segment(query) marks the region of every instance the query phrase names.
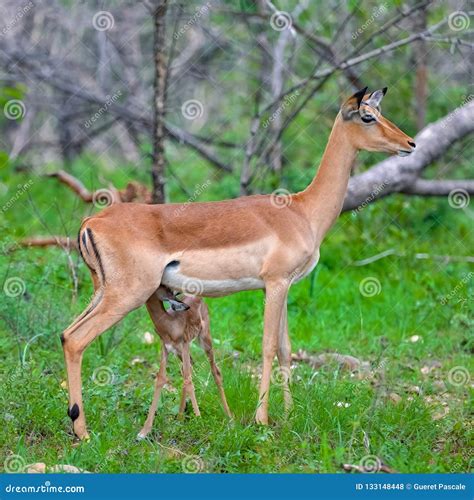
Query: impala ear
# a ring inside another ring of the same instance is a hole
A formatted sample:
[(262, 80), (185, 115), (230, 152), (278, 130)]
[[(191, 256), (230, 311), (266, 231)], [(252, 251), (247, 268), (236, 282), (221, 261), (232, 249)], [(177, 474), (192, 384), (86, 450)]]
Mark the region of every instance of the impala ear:
[(342, 105), (341, 110), (342, 117), (346, 120), (348, 120), (358, 112), (360, 105), (367, 90), (367, 86), (354, 94)]
[(384, 89), (374, 91), (369, 97), (366, 102), (367, 104), (368, 105), (374, 108), (378, 108), (380, 104), (380, 103), (387, 91), (387, 87), (382, 88)]

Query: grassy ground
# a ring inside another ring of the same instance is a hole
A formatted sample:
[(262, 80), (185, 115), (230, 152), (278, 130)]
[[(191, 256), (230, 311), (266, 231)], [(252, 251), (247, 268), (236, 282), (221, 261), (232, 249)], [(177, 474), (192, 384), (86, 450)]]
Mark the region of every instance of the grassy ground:
[[(339, 472), (343, 463), (358, 464), (372, 454), (399, 472), (465, 472), (471, 467), (472, 421), (468, 420), (473, 321), (472, 298), (474, 287), (472, 264), (415, 258), (415, 254), (446, 255), (472, 255), (474, 236), (472, 230), (473, 208), (452, 209), (445, 200), (392, 197), (354, 214), (343, 214), (323, 246), (320, 263), (313, 275), (292, 288), (289, 301), (289, 322), (294, 351), (348, 353), (370, 363), (371, 373), (362, 379), (330, 364), (316, 371), (306, 364), (295, 364), (292, 387), (296, 407), (286, 420), (282, 415), (282, 396), (278, 386), (271, 393), (271, 425), (266, 429), (254, 425), (262, 331), (262, 293), (250, 292), (208, 301), (216, 350), (234, 420), (224, 418), (205, 357), (194, 345), (195, 383), (203, 417), (176, 418), (180, 392), (165, 391), (150, 439), (139, 443), (134, 439), (146, 416), (159, 356), (159, 343), (146, 344), (142, 337), (153, 328), (143, 307), (93, 343), (86, 353), (83, 368), (84, 395), (91, 441), (74, 446), (64, 385), (65, 375), (59, 334), (86, 305), (92, 289), (85, 265), (79, 264), (79, 298), (72, 301), (72, 283), (66, 257), (60, 249), (21, 250), (2, 258), (0, 273), (4, 290), (8, 278), (19, 278), (26, 291), (13, 297), (3, 292), (0, 308), (0, 406), (1, 410), (0, 463), (10, 467), (15, 454), (19, 463), (71, 464), (93, 472), (179, 472), (197, 469), (212, 472)], [(50, 187), (46, 193), (41, 180), (6, 213), (5, 244), (22, 234), (46, 234), (27, 198), (35, 199), (44, 220), (56, 232), (75, 232), (84, 207), (60, 187)], [(392, 248), (396, 254), (364, 266), (355, 266), (353, 262)], [(371, 297), (361, 291), (365, 279), (371, 278), (379, 293)], [(179, 365), (173, 358), (170, 371), (176, 388), (180, 389)]]

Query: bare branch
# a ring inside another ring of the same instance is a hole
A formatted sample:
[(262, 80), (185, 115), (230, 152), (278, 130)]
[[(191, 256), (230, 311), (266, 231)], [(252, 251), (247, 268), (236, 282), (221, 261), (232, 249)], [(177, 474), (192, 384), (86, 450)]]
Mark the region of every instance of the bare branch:
[[(96, 93), (81, 84), (76, 84), (59, 75), (51, 69), (55, 66), (36, 54), (28, 54), (23, 51), (7, 47), (0, 42), (0, 59), (4, 59), (6, 68), (11, 65), (20, 67), (31, 76), (59, 91), (96, 105), (100, 107), (106, 104), (109, 111), (127, 123), (134, 124), (143, 131), (150, 133), (153, 127), (152, 117), (148, 112), (129, 105), (122, 105), (117, 102), (108, 101), (107, 97)], [(205, 145), (201, 143), (200, 139), (192, 134), (169, 123), (165, 123), (165, 128), (168, 136), (172, 139), (191, 148), (216, 167), (231, 173), (233, 168), (221, 160)], [(37, 60), (41, 60), (41, 64), (37, 64)]]

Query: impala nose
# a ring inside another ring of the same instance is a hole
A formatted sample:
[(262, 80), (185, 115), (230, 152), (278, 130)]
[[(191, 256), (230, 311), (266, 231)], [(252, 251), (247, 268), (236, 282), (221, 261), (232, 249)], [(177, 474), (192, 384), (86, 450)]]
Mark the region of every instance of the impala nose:
[(416, 146), (416, 144), (412, 141), (408, 141), (408, 143), (411, 147), (415, 148)]

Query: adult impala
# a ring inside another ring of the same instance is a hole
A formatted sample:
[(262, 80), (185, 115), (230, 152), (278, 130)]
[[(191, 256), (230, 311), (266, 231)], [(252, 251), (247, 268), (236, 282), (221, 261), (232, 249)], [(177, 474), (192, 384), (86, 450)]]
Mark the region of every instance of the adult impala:
[(117, 204), (84, 221), (79, 232), (79, 245), (85, 261), (92, 273), (96, 292), (89, 306), (62, 335), (69, 387), (69, 413), (76, 435), (81, 438), (87, 437), (81, 385), (81, 363), (84, 350), (95, 338), (136, 308), (152, 300), (160, 285), (174, 291), (192, 292), (198, 295), (216, 297), (244, 290), (264, 289), (266, 295), (264, 316), (263, 363), (256, 420), (260, 424), (268, 424), (268, 402), (272, 364), (277, 354), (284, 378), (285, 407), (290, 408), (291, 400), (288, 384), (291, 356), (291, 350), (287, 324), (287, 296), (290, 285), (306, 276), (318, 264), (320, 243), (340, 212), (347, 187), (352, 165), (358, 150), (380, 151), (405, 156), (415, 149), (414, 141), (381, 115), (379, 106), (387, 88), (368, 95), (365, 88), (355, 94), (343, 104), (337, 116), (317, 174), (306, 190), (291, 196), (288, 203), (278, 204), (271, 195), (248, 196), (226, 201), (180, 205)]

